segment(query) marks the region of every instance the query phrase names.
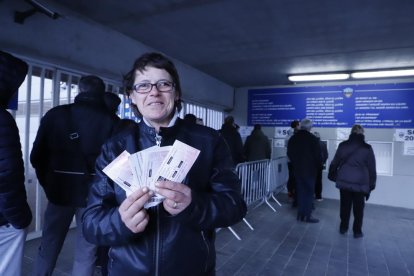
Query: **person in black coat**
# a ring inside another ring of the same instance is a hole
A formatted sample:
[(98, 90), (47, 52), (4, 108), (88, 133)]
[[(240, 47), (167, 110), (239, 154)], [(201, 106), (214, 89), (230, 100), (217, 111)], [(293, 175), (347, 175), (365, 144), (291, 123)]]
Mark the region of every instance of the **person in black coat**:
[[(246, 205), (240, 193), (240, 180), (234, 169), (228, 148), (224, 140), (217, 131), (211, 128), (186, 122), (178, 117), (181, 107), (181, 88), (178, 73), (173, 63), (160, 53), (146, 53), (138, 58), (125, 78), (126, 93), (131, 100), (132, 109), (137, 116), (142, 118), (139, 124), (130, 125), (107, 141), (102, 148), (102, 152), (96, 162), (96, 175), (89, 196), (88, 205), (84, 215), (83, 232), (89, 241), (97, 244), (110, 246), (108, 270), (110, 275), (214, 275), (216, 262), (215, 241), (216, 228), (229, 226), (240, 221), (246, 213)], [(157, 181), (151, 191), (144, 183), (137, 183), (145, 187), (137, 187), (129, 195), (102, 170), (125, 150), (131, 154), (156, 146), (171, 146), (175, 141), (180, 141), (200, 151), (199, 155), (182, 182), (173, 181), (168, 179)], [(144, 207), (148, 201), (154, 203), (153, 199), (154, 192), (165, 197), (158, 205)]]
[(246, 139), (244, 146), (244, 153), (248, 161), (254, 161), (266, 159), (271, 159), (271, 147), (269, 139), (263, 132), (260, 124), (256, 124), (250, 135)]
[(239, 163), (244, 162), (246, 159), (244, 155), (243, 144), (243, 142), (240, 134), (238, 131), (237, 126), (234, 121), (234, 117), (232, 116), (227, 116), (225, 119), (224, 123), (219, 131), (225, 140), (230, 150), (233, 162), (236, 166)]
[(290, 138), (288, 143), (287, 154), (292, 166), (296, 184), (298, 210), (297, 219), (303, 221), (311, 223), (316, 223), (320, 221), (312, 216), (314, 188), (316, 176), (321, 163), (321, 152), (319, 142), (317, 138), (310, 131), (312, 127), (312, 121), (307, 119), (303, 119), (300, 124), (300, 130)]
[(348, 229), (351, 209), (353, 209), (354, 218), (353, 229), (353, 233), (355, 238), (363, 237), (362, 227), (364, 208), (365, 203), (364, 198), (368, 199), (371, 191), (375, 189), (376, 183), (376, 162), (374, 153), (372, 147), (364, 141), (364, 130), (362, 126), (358, 125), (354, 125), (351, 130), (351, 133), (348, 140), (340, 143), (330, 166), (335, 168), (340, 167), (337, 173), (336, 186), (340, 191), (340, 217), (341, 221), (339, 230), (341, 234), (345, 234)]
[(30, 158), (40, 184), (43, 188), (49, 201), (44, 216), (44, 222), (42, 232), (42, 239), (37, 258), (34, 264), (33, 275), (51, 275), (68, 230), (74, 215), (78, 226), (72, 275), (93, 275), (95, 267), (96, 253), (96, 246), (86, 241), (81, 231), (81, 219), (86, 203), (91, 181), (94, 175), (95, 160), (101, 151), (101, 146), (111, 135), (119, 119), (114, 112), (107, 107), (104, 100), (105, 88), (104, 82), (98, 76), (85, 76), (80, 79), (79, 86), (79, 93), (72, 104), (57, 106), (48, 111), (42, 119), (31, 152)]
[(7, 53), (0, 51), (0, 160), (0, 256), (0, 275), (20, 275), (27, 229), (32, 219), (32, 214), (27, 201), (26, 191), (24, 181), (24, 168), (18, 127), (13, 117), (7, 110), (8, 103), (25, 79), (28, 69), (27, 63)]

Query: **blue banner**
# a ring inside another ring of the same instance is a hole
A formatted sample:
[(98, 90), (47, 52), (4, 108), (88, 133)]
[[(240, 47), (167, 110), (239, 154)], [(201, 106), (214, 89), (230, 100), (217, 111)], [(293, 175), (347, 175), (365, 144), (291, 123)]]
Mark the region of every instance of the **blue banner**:
[(248, 125), (260, 124), (264, 126), (289, 126), (291, 121), (306, 118), (311, 119), (316, 127), (352, 127), (355, 123), (367, 128), (414, 128), (414, 83), (396, 83), (394, 84), (377, 84), (301, 87), (275, 88), (254, 89), (248, 90)]

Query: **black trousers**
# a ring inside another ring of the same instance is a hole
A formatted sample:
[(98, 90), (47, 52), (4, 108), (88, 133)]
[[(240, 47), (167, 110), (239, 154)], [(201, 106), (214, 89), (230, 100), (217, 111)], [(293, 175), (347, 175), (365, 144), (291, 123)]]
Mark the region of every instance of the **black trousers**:
[(341, 189), (340, 192), (340, 220), (341, 218), (340, 229), (343, 230), (348, 230), (349, 222), (350, 218), (351, 208), (353, 211), (354, 219), (353, 226), (353, 230), (354, 234), (358, 234), (362, 233), (363, 215), (364, 214), (365, 198), (364, 199), (365, 194), (361, 192), (354, 192)]
[(298, 210), (298, 216), (309, 217), (311, 217), (312, 210), (313, 208), (314, 192), (315, 178), (313, 177), (311, 178), (304, 176), (295, 175)]

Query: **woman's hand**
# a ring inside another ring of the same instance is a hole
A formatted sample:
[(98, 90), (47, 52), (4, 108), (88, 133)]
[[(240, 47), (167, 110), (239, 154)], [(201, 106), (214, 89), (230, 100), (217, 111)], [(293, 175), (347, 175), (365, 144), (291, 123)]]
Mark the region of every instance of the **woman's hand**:
[(189, 206), (192, 200), (191, 193), (191, 189), (187, 186), (181, 183), (169, 181), (160, 181), (155, 183), (156, 191), (159, 194), (165, 197), (163, 204), (165, 210), (172, 215), (176, 215), (182, 212), (182, 211)]
[(120, 214), (122, 220), (127, 227), (134, 233), (139, 233), (144, 231), (147, 225), (149, 220), (149, 216), (147, 212), (144, 208), (144, 204), (149, 200), (153, 193), (146, 187), (143, 188), (136, 191), (130, 195), (123, 201), (118, 210)]

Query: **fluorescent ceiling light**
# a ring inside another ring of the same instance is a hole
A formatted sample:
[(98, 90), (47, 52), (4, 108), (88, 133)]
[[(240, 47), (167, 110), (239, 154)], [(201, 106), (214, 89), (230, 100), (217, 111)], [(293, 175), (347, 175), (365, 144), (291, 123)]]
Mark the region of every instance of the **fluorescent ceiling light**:
[(349, 78), (349, 74), (345, 73), (342, 73), (338, 74), (322, 74), (302, 75), (296, 75), (288, 76), (288, 79), (293, 82), (308, 81), (317, 81), (336, 80), (345, 80)]
[(378, 78), (395, 77), (410, 76), (414, 76), (414, 69), (407, 69), (403, 70), (396, 70), (380, 71), (360, 72), (356, 72), (351, 74), (352, 78), (358, 79), (367, 78)]

